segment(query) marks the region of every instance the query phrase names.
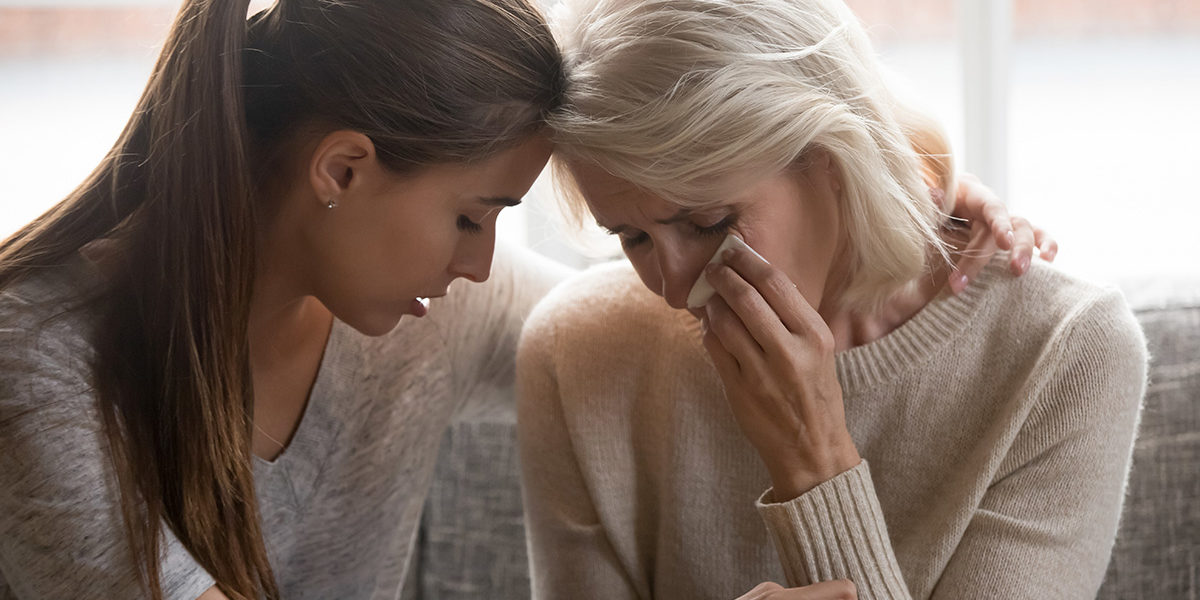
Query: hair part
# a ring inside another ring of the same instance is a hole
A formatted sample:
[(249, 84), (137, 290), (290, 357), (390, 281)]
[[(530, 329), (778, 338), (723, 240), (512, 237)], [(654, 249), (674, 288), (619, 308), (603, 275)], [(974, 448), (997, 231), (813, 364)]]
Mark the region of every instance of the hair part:
[(558, 106), (563, 82), (561, 55), (543, 18), (529, 0), (283, 0), (247, 21), (248, 0), (184, 0), (135, 112), (110, 152), (86, 181), (63, 201), (0, 244), (0, 290), (43, 270), (61, 267), (86, 246), (99, 242), (111, 249), (112, 268), (102, 293), (82, 305), (98, 308), (94, 383), (119, 487), (130, 560), (150, 598), (162, 599), (159, 563), (164, 522), (226, 595), (237, 600), (280, 597), (263, 542), (252, 470), (253, 388), (249, 365), (248, 321), (256, 261), (255, 235), (263, 212), (261, 193), (291, 138), (311, 129), (351, 128), (369, 136), (383, 164), (400, 173), (435, 164), (478, 161), (517, 144), (545, 127), (544, 117)]
[(955, 183), (949, 145), (935, 122), (901, 105), (884, 84), (874, 52), (858, 20), (840, 0), (581, 0), (564, 14), (559, 33), (570, 74), (564, 106), (551, 117), (558, 149), (554, 169), (569, 210), (577, 221), (584, 208), (569, 174), (572, 161), (594, 165), (655, 195), (684, 207), (698, 208), (722, 201), (748, 182), (789, 169), (815, 148), (828, 153), (841, 183), (840, 208), (848, 246), (849, 282), (837, 300), (851, 309), (872, 310), (928, 269), (930, 256), (945, 251), (937, 230), (944, 215), (931, 199), (930, 184), (943, 189), (951, 200)]

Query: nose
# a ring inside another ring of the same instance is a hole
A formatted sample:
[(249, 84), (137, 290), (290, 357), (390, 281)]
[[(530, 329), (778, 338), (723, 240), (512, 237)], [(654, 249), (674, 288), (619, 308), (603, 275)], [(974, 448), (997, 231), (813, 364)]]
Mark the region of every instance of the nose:
[(476, 283), (482, 283), (489, 278), (493, 259), (495, 243), (495, 234), (494, 229), (488, 228), (487, 232), (476, 236), (463, 236), (460, 241), (448, 270), (452, 276), (456, 278), (460, 277)]
[(700, 273), (688, 258), (688, 254), (669, 246), (660, 246), (656, 251), (656, 260), (659, 278), (659, 288), (658, 292), (671, 307), (677, 309), (687, 308), (687, 298), (696, 280)]

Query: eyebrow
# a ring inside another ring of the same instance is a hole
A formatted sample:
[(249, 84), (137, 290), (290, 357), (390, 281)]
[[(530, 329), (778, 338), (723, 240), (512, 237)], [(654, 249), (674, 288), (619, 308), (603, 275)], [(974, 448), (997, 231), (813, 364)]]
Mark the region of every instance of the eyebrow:
[[(657, 224), (667, 225), (685, 221), (692, 217), (694, 211), (687, 209), (681, 209), (669, 218), (655, 220)], [(597, 221), (597, 225), (605, 230), (609, 233), (615, 235), (621, 234), (631, 227), (623, 225), (612, 227), (606, 226)]]
[(670, 217), (663, 219), (656, 220), (655, 222), (662, 225), (672, 224), (688, 220), (693, 215), (694, 211), (685, 208), (680, 210)]
[(483, 197), (478, 200), (485, 205), (501, 207), (514, 207), (521, 204), (522, 200), (509, 197)]

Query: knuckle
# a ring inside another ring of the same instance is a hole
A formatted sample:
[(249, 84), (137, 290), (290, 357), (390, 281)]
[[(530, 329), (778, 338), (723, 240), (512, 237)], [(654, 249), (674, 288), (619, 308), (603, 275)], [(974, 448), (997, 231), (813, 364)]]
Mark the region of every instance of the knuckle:
[(767, 281), (768, 289), (775, 294), (782, 296), (788, 294), (790, 291), (795, 289), (795, 284), (786, 276), (778, 271), (774, 271)]
[(832, 332), (827, 328), (817, 328), (813, 336), (813, 343), (816, 349), (824, 355), (834, 354), (836, 344)]
[(754, 297), (756, 294), (753, 289), (746, 285), (742, 285), (735, 290), (732, 295), (733, 302), (742, 306), (752, 306), (754, 301)]

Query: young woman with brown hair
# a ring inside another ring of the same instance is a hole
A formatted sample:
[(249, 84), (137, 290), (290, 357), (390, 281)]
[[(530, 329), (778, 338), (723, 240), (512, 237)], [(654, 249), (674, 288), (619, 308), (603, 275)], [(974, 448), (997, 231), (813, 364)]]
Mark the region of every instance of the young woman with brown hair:
[(196, 597), (212, 587), (211, 597), (394, 597), (399, 588), (442, 428), (460, 407), (446, 400), (473, 395), (485, 384), (505, 385), (512, 367), (491, 372), (487, 353), (512, 349), (520, 316), (554, 280), (530, 268), (446, 301), (448, 311), (472, 319), (409, 325), (406, 332), (375, 340), (354, 336), (344, 326), (376, 337), (393, 330), (402, 314), (424, 315), (423, 297), (443, 295), (452, 279), (486, 280), (492, 260), (496, 212), (523, 197), (551, 152), (542, 132), (544, 115), (556, 106), (562, 74), (557, 48), (536, 8), (523, 0), (397, 2), (285, 0), (247, 20), (247, 1), (185, 1), (139, 105), (112, 151), (83, 186), (0, 246), (0, 449), (5, 461), (0, 477), (2, 597)]
[[(37, 598), (394, 598), (401, 586), (442, 433), (454, 417), (510, 397), (516, 339), (526, 313), (564, 271), (526, 255), (501, 252), (492, 266), (496, 212), (523, 197), (552, 150), (543, 133), (546, 115), (557, 108), (564, 76), (557, 48), (537, 10), (525, 0), (284, 0), (246, 21), (247, 1), (186, 0), (144, 94), (119, 141), (93, 174), (69, 197), (0, 246), (0, 597)], [(976, 211), (1004, 233), (1007, 216), (976, 186)], [(443, 295), (456, 277), (486, 284), (458, 287), (429, 313), (424, 298)]]

